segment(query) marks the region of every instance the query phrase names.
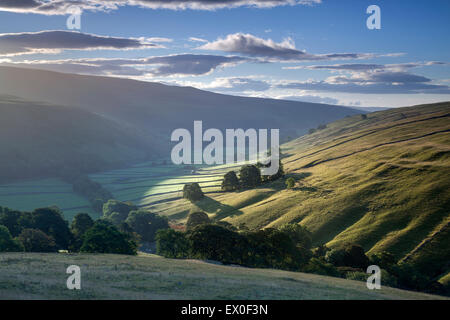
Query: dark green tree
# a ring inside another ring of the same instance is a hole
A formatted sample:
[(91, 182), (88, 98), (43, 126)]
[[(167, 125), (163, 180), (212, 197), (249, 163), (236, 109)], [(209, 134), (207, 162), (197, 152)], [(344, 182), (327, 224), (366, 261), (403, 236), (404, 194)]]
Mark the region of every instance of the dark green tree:
[(240, 169), (239, 176), (240, 183), (243, 188), (253, 188), (259, 186), (261, 183), (261, 172), (259, 168), (257, 166), (253, 165), (245, 165)]
[(298, 224), (294, 224), (290, 223), (291, 224), (286, 224), (280, 227), (280, 231), (285, 233), (293, 240), (297, 247), (298, 246), (302, 248), (309, 249), (310, 249), (312, 244), (312, 236), (310, 232), (304, 227)]
[(189, 184), (185, 184), (183, 188), (183, 198), (184, 198), (192, 202), (198, 201), (202, 199), (204, 196), (204, 194), (200, 187), (198, 183), (193, 183)]
[(69, 228), (68, 223), (63, 217), (61, 210), (55, 207), (49, 207), (45, 208), (35, 209), (32, 213), (33, 228), (38, 229), (42, 231), (49, 236), (53, 237), (54, 240), (58, 249), (68, 249), (70, 243), (72, 238), (72, 235)]
[(157, 231), (161, 229), (165, 229), (169, 228), (168, 219), (145, 210), (138, 210), (136, 211), (131, 211), (125, 221), (137, 234), (141, 236), (142, 241), (151, 242), (155, 241), (155, 236)]
[(83, 236), (86, 232), (88, 230), (93, 226), (94, 222), (90, 216), (86, 213), (79, 213), (75, 215), (72, 221), (70, 229), (73, 235), (71, 243), (68, 249), (73, 252), (78, 252), (82, 246), (83, 240)]
[(187, 222), (186, 225), (187, 229), (191, 229), (196, 226), (198, 225), (205, 224), (210, 224), (211, 222), (210, 218), (209, 217), (206, 213), (199, 211), (195, 212), (191, 212), (188, 216)]
[(88, 230), (84, 235), (83, 245), (82, 245), (80, 250), (81, 252), (96, 253), (109, 253), (133, 255), (137, 254), (137, 244), (126, 234), (121, 232), (113, 225), (105, 221), (100, 220), (94, 223), (93, 227)]
[(221, 188), (222, 188), (223, 191), (228, 191), (226, 192), (234, 191), (238, 190), (240, 185), (239, 184), (239, 180), (235, 172), (236, 171), (228, 171), (224, 176)]
[(138, 210), (138, 207), (128, 202), (122, 202), (117, 200), (109, 199), (103, 206), (103, 214), (102, 218), (110, 220), (113, 224), (118, 225), (123, 222), (127, 219), (129, 213), (132, 211)]
[(24, 248), (22, 244), (18, 241), (13, 239), (7, 227), (3, 225), (0, 225), (0, 252), (19, 252), (24, 251)]
[(189, 242), (186, 238), (184, 233), (176, 231), (172, 229), (159, 229), (156, 234), (156, 242), (157, 254), (163, 256), (167, 258), (187, 258), (190, 250)]
[(186, 236), (189, 241), (190, 247), (190, 253), (193, 258), (206, 259), (220, 261), (224, 263), (242, 264), (244, 260), (244, 255), (246, 251), (247, 247), (245, 243), (245, 238), (238, 233), (217, 225), (200, 225), (191, 230), (188, 231)]

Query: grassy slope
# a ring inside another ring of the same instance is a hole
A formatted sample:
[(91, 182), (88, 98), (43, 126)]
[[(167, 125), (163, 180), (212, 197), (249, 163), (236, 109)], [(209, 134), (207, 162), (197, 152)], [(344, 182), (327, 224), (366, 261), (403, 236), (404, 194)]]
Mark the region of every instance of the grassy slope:
[[(394, 253), (398, 259), (408, 258), (420, 264), (426, 264), (432, 256), (434, 266), (443, 268), (450, 259), (450, 239), (448, 229), (450, 198), (450, 103), (439, 104), (390, 110), (369, 114), (366, 120), (356, 116), (331, 123), (326, 129), (302, 137), (283, 146), (283, 153), (288, 155), (283, 161), (286, 172), (299, 180), (294, 190), (285, 190), (283, 180), (254, 190), (237, 193), (217, 193), (196, 204), (212, 216), (236, 224), (244, 223), (251, 228), (278, 226), (288, 222), (300, 223), (312, 231), (315, 244), (325, 243), (332, 248), (349, 243), (359, 243), (370, 253), (385, 250)], [(155, 205), (150, 208), (182, 222), (191, 205), (186, 200), (175, 200)]]
[(54, 177), (63, 171), (75, 171), (90, 172), (145, 159), (148, 146), (132, 131), (118, 126), (115, 122), (81, 109), (33, 101), (26, 101), (15, 97), (0, 95), (0, 182), (18, 181), (22, 179)]
[[(172, 260), (150, 255), (143, 255), (138, 257), (118, 255), (79, 255), (57, 254), (9, 253), (0, 255), (0, 299), (211, 299), (440, 299), (441, 297), (400, 290), (382, 286), (380, 290), (372, 291), (367, 289), (364, 282), (354, 281), (315, 275), (266, 269), (252, 269), (215, 265), (193, 260)], [(81, 267), (81, 290), (67, 290), (66, 285), (67, 275), (64, 270), (72, 263)]]

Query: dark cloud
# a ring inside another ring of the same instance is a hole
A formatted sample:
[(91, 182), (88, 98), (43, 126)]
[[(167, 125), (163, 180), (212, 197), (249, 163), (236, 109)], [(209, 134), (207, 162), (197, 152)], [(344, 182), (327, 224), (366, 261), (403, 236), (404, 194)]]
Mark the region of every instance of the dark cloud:
[(263, 58), (269, 61), (283, 61), (287, 62), (302, 61), (331, 60), (361, 59), (366, 58), (372, 58), (376, 55), (368, 53), (341, 53), (319, 54), (312, 54), (296, 49), (294, 44), (291, 38), (288, 38), (283, 41), (278, 43), (270, 39), (262, 39), (250, 34), (237, 33), (235, 34), (230, 34), (225, 37), (201, 46), (197, 49), (220, 51), (235, 53), (253, 57)]
[(143, 8), (156, 9), (185, 10), (185, 9), (200, 10), (213, 10), (226, 8), (247, 7), (264, 8), (280, 6), (310, 5), (320, 3), (322, 0), (106, 0), (108, 1), (100, 0), (0, 0), (0, 11), (5, 11), (31, 13), (51, 15), (66, 15), (71, 6), (78, 6), (81, 10), (100, 11), (116, 10), (121, 6), (138, 6)]
[(140, 59), (75, 59), (59, 60), (41, 61), (30, 61), (19, 63), (2, 63), (5, 65), (11, 65), (29, 68), (43, 69), (69, 73), (78, 73), (96, 75), (140, 76), (144, 75), (157, 76), (194, 76), (207, 74), (218, 68), (230, 66), (249, 61), (247, 58), (231, 56), (201, 55), (182, 54), (176, 55), (144, 58)]
[(144, 42), (140, 40), (136, 39), (102, 36), (70, 31), (43, 31), (39, 32), (17, 33), (0, 34), (0, 55), (18, 55), (35, 53), (39, 52), (46, 53), (52, 53), (59, 52), (66, 49), (91, 50), (98, 49), (136, 49), (156, 47), (161, 47), (158, 45)]

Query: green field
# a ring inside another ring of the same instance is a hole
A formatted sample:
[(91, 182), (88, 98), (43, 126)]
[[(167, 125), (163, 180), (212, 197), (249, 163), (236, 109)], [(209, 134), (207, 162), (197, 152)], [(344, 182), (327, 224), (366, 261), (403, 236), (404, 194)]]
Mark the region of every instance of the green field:
[(42, 179), (18, 183), (6, 184), (0, 185), (0, 206), (7, 207), (18, 210), (27, 211), (31, 211), (37, 208), (46, 207), (55, 205), (63, 210), (66, 219), (71, 220), (74, 215), (79, 212), (89, 213), (92, 217), (99, 217), (92, 209), (88, 200), (74, 193), (71, 185), (66, 183), (59, 179)]
[[(396, 289), (382, 286), (380, 290), (368, 290), (364, 282), (308, 274), (266, 269), (251, 269), (238, 267), (217, 265), (195, 260), (173, 260), (151, 255), (130, 256), (114, 255), (14, 253), (1, 253), (0, 258), (0, 299), (148, 299), (152, 300), (163, 299), (252, 299), (273, 299), (277, 300), (288, 299), (296, 300), (305, 299), (446, 299), (443, 297)], [(81, 290), (67, 290), (66, 285), (67, 275), (65, 271), (68, 266), (74, 264), (81, 267)]]
[[(229, 193), (220, 192), (220, 185), (223, 174), (229, 170), (237, 170), (241, 166), (198, 167), (195, 172), (181, 166), (163, 165), (154, 166), (150, 163), (143, 163), (129, 168), (93, 174), (90, 178), (100, 183), (119, 200), (128, 201), (157, 213), (168, 216), (173, 223), (184, 223), (189, 211), (195, 208), (205, 211), (215, 220), (222, 219), (238, 226), (244, 224), (251, 229), (277, 227), (285, 223), (300, 223), (312, 233), (314, 245), (323, 244), (333, 248), (353, 243), (360, 244), (369, 254), (381, 251), (390, 251), (399, 260), (407, 260), (432, 273), (445, 267), (450, 259), (450, 179), (450, 102), (430, 105), (394, 109), (368, 114), (366, 118), (359, 115), (347, 118), (328, 124), (326, 128), (292, 141), (282, 146), (283, 164), (288, 175), (298, 180), (294, 189), (286, 190), (283, 179), (255, 189)], [(68, 220), (78, 211), (88, 211), (87, 202), (70, 192), (70, 187), (56, 180), (45, 180), (0, 186), (0, 205), (29, 210), (40, 206), (56, 204), (62, 208)], [(182, 187), (189, 182), (199, 182), (206, 195), (205, 199), (193, 204), (181, 197)]]

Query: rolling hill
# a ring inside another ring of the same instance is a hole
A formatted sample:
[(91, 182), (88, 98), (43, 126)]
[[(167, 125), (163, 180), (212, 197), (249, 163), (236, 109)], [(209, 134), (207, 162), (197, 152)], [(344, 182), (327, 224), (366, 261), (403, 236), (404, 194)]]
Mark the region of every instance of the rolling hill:
[(2, 95), (0, 99), (0, 182), (24, 179), (59, 176), (63, 170), (87, 172), (97, 171), (105, 168), (119, 166), (146, 159), (153, 147), (150, 141), (145, 141), (133, 131), (118, 125), (112, 121), (82, 109), (49, 104), (49, 103), (26, 101), (16, 97)]
[[(141, 299), (153, 300), (168, 299), (191, 299), (262, 300), (271, 299), (275, 300), (326, 299), (340, 300), (351, 299), (379, 300), (402, 299), (446, 299), (444, 297), (396, 289), (384, 286), (379, 290), (368, 290), (364, 282), (309, 274), (268, 269), (254, 269), (217, 265), (195, 260), (175, 260), (144, 254), (137, 256), (130, 256), (107, 254), (50, 254), (28, 253), (1, 253), (0, 258), (2, 269), (0, 276), (0, 299)], [(82, 273), (81, 290), (67, 290), (66, 285), (67, 275), (64, 270), (71, 264), (79, 265)]]
[[(244, 224), (251, 229), (274, 227), (287, 223), (299, 223), (312, 232), (314, 245), (325, 244), (332, 248), (341, 247), (351, 243), (360, 244), (369, 254), (382, 251), (390, 251), (399, 260), (408, 260), (428, 274), (445, 275), (449, 269), (450, 253), (449, 212), (450, 202), (450, 102), (438, 104), (401, 108), (350, 117), (328, 124), (326, 128), (287, 143), (282, 148), (284, 167), (288, 177), (294, 177), (298, 184), (292, 189), (287, 191), (283, 181), (266, 184), (256, 189), (233, 193), (211, 192), (205, 200), (198, 202), (194, 206), (206, 212), (213, 218), (227, 221), (237, 226)], [(148, 205), (149, 209), (183, 222), (192, 205), (185, 200), (177, 198)]]
[(89, 76), (1, 66), (0, 71), (0, 94), (14, 95), (32, 101), (43, 101), (54, 104), (81, 108), (116, 122), (118, 126), (124, 126), (133, 129), (146, 139), (150, 140), (157, 145), (155, 152), (161, 150), (168, 152), (171, 131), (178, 128), (192, 129), (194, 120), (202, 120), (205, 128), (216, 128), (220, 129), (233, 128), (279, 128), (283, 139), (298, 137), (317, 125), (362, 112), (351, 108), (321, 104), (257, 98), (239, 97), (214, 93), (189, 87), (169, 86), (164, 84), (109, 77)]

